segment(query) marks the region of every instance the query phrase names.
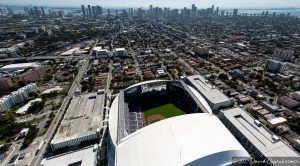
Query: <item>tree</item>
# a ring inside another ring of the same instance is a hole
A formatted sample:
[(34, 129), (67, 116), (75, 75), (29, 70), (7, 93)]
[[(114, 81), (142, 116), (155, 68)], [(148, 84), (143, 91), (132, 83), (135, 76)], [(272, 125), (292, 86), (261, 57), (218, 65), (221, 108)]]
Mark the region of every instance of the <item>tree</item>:
[(51, 125), (52, 119), (48, 119), (46, 122), (45, 126), (43, 127), (46, 128), (47, 128)]
[(59, 109), (62, 103), (62, 101), (58, 101), (60, 102), (53, 102), (52, 105), (52, 110), (56, 110)]
[(246, 110), (248, 112), (256, 119), (260, 118), (259, 117), (259, 116), (258, 112), (253, 110), (251, 107), (247, 107)]
[(48, 117), (50, 119), (54, 118), (55, 114), (52, 112), (51, 112)]
[(258, 80), (262, 80), (262, 75), (260, 74), (258, 74), (254, 77)]
[(40, 101), (37, 101), (32, 103), (30, 107), (28, 108), (27, 112), (29, 113), (33, 113), (38, 112), (43, 109), (45, 102), (44, 100)]
[(4, 144), (0, 147), (0, 153), (2, 153), (6, 152), (9, 148), (9, 144), (6, 143)]
[(54, 77), (50, 74), (46, 74), (43, 79), (44, 82), (48, 82), (52, 80), (53, 78)]
[(231, 81), (232, 80), (234, 82), (238, 81), (237, 80), (237, 78), (236, 77), (232, 77)]
[(231, 94), (231, 92), (229, 90), (226, 92), (226, 94), (229, 98)]
[(39, 97), (38, 96), (38, 94), (34, 92), (32, 92), (28, 94), (28, 97), (32, 99)]
[(27, 134), (24, 139), (22, 146), (22, 148), (24, 148), (28, 147), (29, 143), (30, 145), (34, 139), (37, 135), (38, 131), (38, 127), (37, 129), (36, 126), (31, 126), (30, 125), (29, 130)]
[(291, 128), (291, 129), (299, 134), (300, 134), (300, 117), (294, 117), (290, 119), (288, 119), (288, 124)]
[(218, 76), (220, 80), (224, 81), (229, 79), (227, 74), (223, 73), (220, 73), (222, 74), (218, 74), (220, 75)]

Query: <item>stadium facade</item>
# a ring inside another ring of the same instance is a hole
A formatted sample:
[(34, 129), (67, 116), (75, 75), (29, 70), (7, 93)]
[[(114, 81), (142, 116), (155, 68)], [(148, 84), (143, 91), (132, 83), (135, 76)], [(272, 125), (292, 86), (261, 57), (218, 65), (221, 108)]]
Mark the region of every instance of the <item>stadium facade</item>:
[[(210, 105), (202, 94), (195, 88), (181, 80), (174, 81), (158, 80), (139, 83), (121, 91), (116, 97), (113, 102), (110, 110), (109, 127), (109, 140), (107, 152), (108, 160), (109, 165), (123, 166), (128, 165), (134, 166), (141, 165), (209, 165), (225, 165), (233, 163), (232, 157), (251, 157), (248, 153), (216, 116), (212, 114), (212, 110)], [(151, 102), (144, 100), (152, 98), (159, 98), (155, 101), (176, 99), (183, 103), (184, 110), (187, 114), (161, 120), (150, 125), (146, 125), (141, 102)]]

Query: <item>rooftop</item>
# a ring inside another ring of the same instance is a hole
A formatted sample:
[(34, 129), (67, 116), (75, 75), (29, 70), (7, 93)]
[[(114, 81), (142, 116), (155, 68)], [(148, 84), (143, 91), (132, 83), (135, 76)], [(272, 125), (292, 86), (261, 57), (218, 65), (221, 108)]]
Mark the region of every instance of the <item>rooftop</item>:
[(75, 48), (70, 49), (62, 53), (61, 56), (68, 56), (73, 54), (74, 52), (79, 50), (80, 48), (79, 47), (75, 47)]
[(240, 108), (234, 108), (227, 110), (223, 111), (225, 117), (237, 128), (238, 128), (241, 133), (263, 154), (267, 157), (299, 157), (299, 155), (291, 148), (281, 140), (273, 140), (272, 136), (274, 135), (274, 134), (263, 126), (256, 125), (254, 121), (256, 120), (248, 114), (243, 110)]
[(94, 47), (93, 50), (94, 51), (102, 51), (103, 50), (101, 46), (96, 46), (98, 47)]
[(232, 157), (249, 157), (249, 155), (246, 151), (235, 138), (225, 127), (217, 117), (209, 113), (198, 113), (194, 114), (189, 114), (166, 119), (145, 127), (133, 133), (122, 139), (116, 150), (116, 165), (121, 166), (136, 166), (141, 165), (145, 166), (160, 165), (170, 165), (174, 166), (185, 165), (226, 165), (232, 163)]
[(127, 49), (123, 48), (116, 48), (115, 51), (125, 51)]
[(101, 113), (103, 109), (104, 95), (97, 95), (97, 93), (91, 93), (79, 96), (74, 96), (71, 102), (62, 122), (58, 130), (51, 143), (54, 144), (81, 137), (87, 135), (96, 133), (97, 129), (100, 128)]
[(24, 68), (35, 67), (39, 67), (40, 65), (38, 63), (34, 62), (32, 63), (22, 63), (12, 64), (4, 66), (1, 68), (0, 69), (2, 70), (6, 69), (19, 68)]
[(284, 118), (282, 117), (276, 117), (274, 116), (267, 119), (267, 121), (271, 124), (273, 125), (286, 122), (288, 121)]
[(230, 100), (229, 98), (216, 88), (210, 84), (209, 83), (205, 78), (199, 75), (196, 75), (192, 76), (188, 76), (187, 78), (196, 88), (201, 93), (210, 101), (213, 103), (217, 103), (226, 101)]
[[(91, 147), (89, 147), (87, 148), (78, 150), (78, 151), (69, 152), (69, 153), (56, 156), (49, 158), (47, 158), (43, 159), (41, 165), (45, 166), (62, 165), (66, 166), (71, 165), (77, 165), (90, 166), (95, 165), (96, 159), (96, 151), (92, 150), (95, 148)], [(79, 164), (74, 164), (77, 163)]]

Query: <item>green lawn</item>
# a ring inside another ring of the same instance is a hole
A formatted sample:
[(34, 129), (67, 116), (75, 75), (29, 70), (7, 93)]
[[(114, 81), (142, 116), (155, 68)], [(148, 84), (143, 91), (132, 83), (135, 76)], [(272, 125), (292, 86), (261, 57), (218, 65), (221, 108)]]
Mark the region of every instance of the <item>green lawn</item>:
[(181, 115), (186, 114), (186, 113), (175, 106), (171, 103), (167, 104), (157, 107), (144, 111), (144, 116), (146, 120), (149, 116), (154, 115), (161, 115), (167, 118), (168, 118)]

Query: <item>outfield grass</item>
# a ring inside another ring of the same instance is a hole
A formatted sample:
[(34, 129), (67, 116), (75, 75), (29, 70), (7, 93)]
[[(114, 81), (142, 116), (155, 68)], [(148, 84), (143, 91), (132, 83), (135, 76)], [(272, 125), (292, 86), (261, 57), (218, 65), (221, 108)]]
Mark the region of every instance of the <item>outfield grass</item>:
[(181, 115), (186, 114), (186, 113), (175, 106), (171, 103), (167, 104), (157, 107), (144, 111), (144, 116), (146, 120), (149, 116), (156, 115), (161, 115), (167, 118), (168, 118)]

